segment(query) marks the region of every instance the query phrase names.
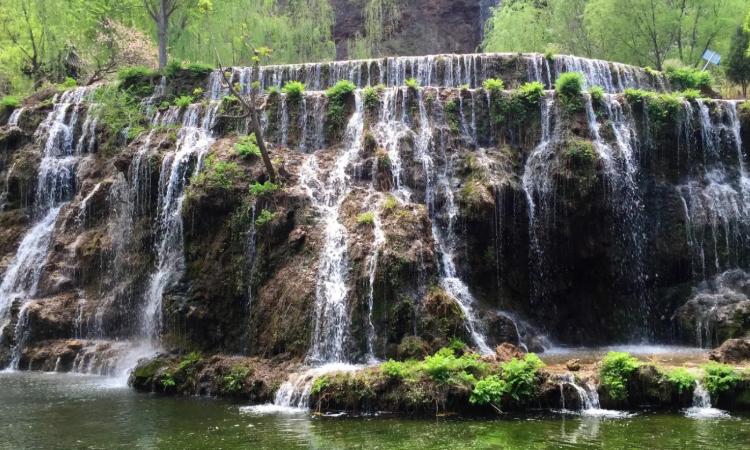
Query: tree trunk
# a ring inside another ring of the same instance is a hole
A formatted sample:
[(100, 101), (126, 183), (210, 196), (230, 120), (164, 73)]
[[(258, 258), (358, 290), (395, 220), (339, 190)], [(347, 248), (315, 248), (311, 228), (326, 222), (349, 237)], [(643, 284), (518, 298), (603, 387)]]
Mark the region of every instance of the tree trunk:
[(255, 108), (255, 96), (252, 94), (251, 99), (252, 104), (248, 111), (250, 114), (251, 126), (256, 137), (256, 142), (260, 150), (263, 162), (270, 180), (274, 184), (276, 181), (276, 172), (267, 150), (265, 143), (261, 125), (258, 118), (258, 114)]
[(161, 69), (165, 68), (168, 62), (168, 30), (169, 20), (167, 11), (169, 6), (169, 0), (160, 0), (160, 8), (158, 13), (157, 28), (159, 55), (159, 68)]

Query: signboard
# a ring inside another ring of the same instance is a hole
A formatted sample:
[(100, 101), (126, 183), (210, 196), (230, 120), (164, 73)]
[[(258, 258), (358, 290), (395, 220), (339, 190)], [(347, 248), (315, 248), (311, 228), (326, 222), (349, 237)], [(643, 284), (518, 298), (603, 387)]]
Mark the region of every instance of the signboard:
[(702, 58), (707, 61), (707, 64), (710, 63), (715, 65), (719, 64), (721, 60), (721, 56), (717, 53), (711, 50), (706, 50), (703, 55)]

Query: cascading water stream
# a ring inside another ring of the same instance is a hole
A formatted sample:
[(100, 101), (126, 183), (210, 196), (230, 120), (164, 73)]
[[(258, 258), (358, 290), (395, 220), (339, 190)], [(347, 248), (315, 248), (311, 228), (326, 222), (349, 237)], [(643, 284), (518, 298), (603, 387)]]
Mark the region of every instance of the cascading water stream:
[[(595, 385), (590, 382), (583, 387), (577, 383), (575, 378), (572, 374), (569, 373), (559, 376), (559, 383), (563, 413), (578, 413), (584, 416), (602, 417), (611, 418), (625, 418), (633, 415), (623, 411), (602, 409), (600, 403), (599, 396)], [(565, 408), (565, 395), (564, 390), (565, 386), (570, 386), (576, 391), (581, 407), (580, 411), (572, 411)]]
[(729, 414), (722, 410), (713, 407), (710, 394), (702, 384), (700, 381), (696, 381), (693, 393), (692, 406), (685, 410), (685, 415), (691, 418), (698, 419), (717, 419), (729, 417)]
[[(33, 216), (35, 223), (24, 237), (0, 284), (0, 336), (4, 335), (4, 329), (12, 319), (10, 315), (14, 302), (21, 302), (19, 313), (16, 323), (14, 345), (11, 351), (12, 357), (11, 368), (18, 368), (28, 329), (28, 315), (29, 299), (35, 295), (47, 255), (47, 251), (53, 236), (56, 222), (61, 210), (76, 193), (76, 168), (84, 150), (89, 147), (75, 143), (75, 134), (82, 103), (92, 91), (88, 88), (78, 88), (55, 95), (53, 109), (37, 130), (36, 137), (39, 142), (44, 144), (43, 156), (39, 166)], [(82, 135), (81, 140), (90, 140)]]

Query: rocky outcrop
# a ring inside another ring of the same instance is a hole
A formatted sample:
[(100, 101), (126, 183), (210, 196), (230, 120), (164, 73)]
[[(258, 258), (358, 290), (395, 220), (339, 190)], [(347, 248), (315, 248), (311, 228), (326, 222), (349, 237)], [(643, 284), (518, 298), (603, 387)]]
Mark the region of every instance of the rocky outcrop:
[(726, 341), (719, 347), (709, 354), (709, 358), (717, 362), (735, 364), (750, 360), (750, 339), (730, 339)]

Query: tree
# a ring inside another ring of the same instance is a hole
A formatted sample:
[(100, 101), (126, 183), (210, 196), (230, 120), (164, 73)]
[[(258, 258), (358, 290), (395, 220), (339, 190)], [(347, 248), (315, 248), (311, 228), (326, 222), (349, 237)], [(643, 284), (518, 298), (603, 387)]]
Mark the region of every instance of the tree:
[(44, 77), (43, 67), (47, 48), (47, 21), (46, 8), (37, 1), (21, 1), (5, 1), (0, 4), (0, 23), (5, 37), (21, 56), (21, 72), (33, 80), (35, 88), (40, 87)]
[(89, 85), (100, 80), (109, 74), (115, 73), (122, 67), (138, 65), (153, 67), (155, 60), (155, 52), (152, 42), (141, 32), (110, 19), (106, 18), (101, 21), (94, 40), (94, 49), (91, 56), (88, 80), (85, 84)]
[[(276, 172), (267, 150), (263, 134), (261, 123), (259, 118), (260, 114), (256, 107), (257, 103), (257, 94), (260, 90), (260, 83), (258, 79), (254, 80), (250, 92), (249, 101), (244, 98), (232, 84), (226, 73), (222, 65), (218, 52), (215, 50), (218, 68), (222, 76), (223, 83), (229, 90), (234, 97), (237, 98), (244, 112), (239, 118), (249, 118), (252, 131), (256, 138), (256, 142), (259, 148), (264, 165), (270, 181), (276, 183)], [(255, 49), (253, 58), (254, 72), (255, 76), (259, 77), (260, 71), (259, 69), (261, 60), (268, 57), (271, 53), (270, 49), (266, 47)]]
[(180, 23), (182, 29), (184, 29), (187, 23), (190, 11), (196, 9), (201, 12), (208, 12), (212, 7), (211, 0), (143, 0), (146, 9), (149, 15), (155, 23), (157, 32), (158, 48), (158, 60), (160, 69), (164, 68), (167, 64), (168, 60), (168, 49), (169, 41), (170, 21), (177, 12), (183, 12)]
[(740, 85), (742, 89), (743, 98), (747, 96), (747, 87), (750, 80), (750, 55), (748, 55), (747, 50), (750, 45), (750, 32), (744, 27), (738, 27), (732, 39), (729, 55), (725, 60), (726, 75), (729, 80)]

